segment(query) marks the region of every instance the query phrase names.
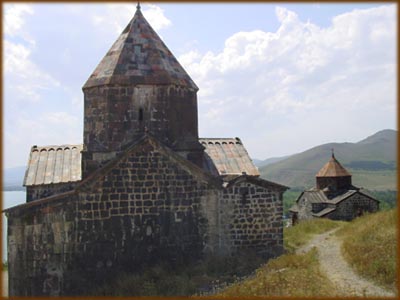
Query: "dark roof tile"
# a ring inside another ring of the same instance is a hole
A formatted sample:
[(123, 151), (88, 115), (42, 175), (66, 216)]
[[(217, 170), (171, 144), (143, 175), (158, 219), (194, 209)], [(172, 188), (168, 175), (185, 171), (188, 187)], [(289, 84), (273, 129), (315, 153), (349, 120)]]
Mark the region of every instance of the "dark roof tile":
[(198, 88), (171, 52), (146, 20), (138, 8), (133, 18), (122, 33), (115, 42), (88, 79), (83, 88), (87, 88), (101, 85), (110, 84), (128, 85), (135, 84), (161, 84), (159, 85), (172, 84), (187, 87), (198, 90)]

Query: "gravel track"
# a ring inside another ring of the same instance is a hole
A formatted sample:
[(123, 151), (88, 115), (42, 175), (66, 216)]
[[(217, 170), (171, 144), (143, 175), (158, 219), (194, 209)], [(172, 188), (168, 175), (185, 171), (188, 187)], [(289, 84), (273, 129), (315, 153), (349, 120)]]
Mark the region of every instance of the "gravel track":
[(300, 253), (306, 253), (314, 247), (317, 247), (321, 270), (326, 274), (328, 278), (336, 287), (339, 292), (339, 296), (365, 296), (369, 297), (373, 296), (386, 297), (393, 297), (397, 296), (393, 292), (383, 289), (372, 282), (357, 275), (345, 260), (341, 252), (341, 247), (342, 241), (334, 234), (339, 228), (317, 235), (306, 245), (300, 248), (295, 252)]

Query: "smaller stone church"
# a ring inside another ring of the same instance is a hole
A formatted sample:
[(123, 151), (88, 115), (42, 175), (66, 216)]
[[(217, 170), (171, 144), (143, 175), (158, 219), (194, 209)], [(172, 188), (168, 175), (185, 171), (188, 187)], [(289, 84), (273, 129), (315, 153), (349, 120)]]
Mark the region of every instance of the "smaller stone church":
[(362, 215), (366, 212), (376, 212), (379, 208), (379, 201), (369, 194), (365, 189), (356, 187), (352, 185), (352, 176), (339, 162), (332, 152), (332, 157), (320, 170), (316, 175), (316, 187), (303, 191), (298, 198), (295, 203), (290, 209), (292, 224), (296, 224), (299, 220), (303, 220), (315, 218), (328, 218), (334, 220), (340, 220), (349, 221), (357, 217)]

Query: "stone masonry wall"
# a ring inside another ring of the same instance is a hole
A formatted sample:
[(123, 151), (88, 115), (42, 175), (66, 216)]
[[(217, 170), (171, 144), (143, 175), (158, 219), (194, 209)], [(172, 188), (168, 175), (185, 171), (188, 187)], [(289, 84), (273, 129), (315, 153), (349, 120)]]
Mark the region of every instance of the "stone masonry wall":
[(26, 188), (27, 196), (27, 202), (28, 202), (52, 196), (58, 194), (73, 190), (76, 185), (76, 183), (59, 183), (57, 184), (52, 184), (33, 186), (29, 186)]
[(378, 211), (379, 207), (379, 203), (376, 201), (370, 198), (358, 193), (356, 193), (347, 199), (340, 202), (337, 206), (336, 210), (328, 215), (327, 217), (334, 220), (344, 220), (349, 221), (355, 218), (360, 213), (370, 212), (370, 213)]
[(65, 285), (68, 281), (65, 274), (65, 270), (75, 263), (74, 259), (75, 245), (76, 240), (75, 235), (75, 207), (74, 198), (69, 197), (68, 199), (61, 199), (53, 201), (50, 205), (46, 204), (33, 206), (18, 210), (11, 211), (7, 214), (8, 220), (8, 256), (9, 296), (16, 296), (47, 295), (54, 296), (58, 295), (61, 291), (70, 288)]
[(277, 191), (272, 188), (268, 189), (245, 181), (237, 184), (224, 190), (220, 202), (219, 210), (221, 237), (221, 245), (226, 253), (230, 253), (241, 250), (251, 248), (264, 257), (273, 257), (279, 255), (283, 252), (283, 232), (282, 217), (283, 213), (282, 200), (282, 192)]
[(179, 145), (193, 142), (198, 147), (197, 101), (196, 92), (186, 88), (174, 86), (144, 86), (112, 86), (96, 87), (85, 89), (84, 111), (84, 143), (87, 147), (89, 152), (119, 151), (147, 130), (165, 144), (171, 146), (175, 149), (188, 149), (189, 145)]
[(314, 218), (312, 215), (312, 203), (302, 195), (298, 202), (299, 211), (298, 212), (298, 220), (305, 220)]
[(203, 254), (214, 253), (229, 255), (241, 250), (254, 249), (262, 256), (269, 257), (281, 254), (283, 250), (282, 215), (282, 191), (276, 191), (273, 187), (265, 188), (246, 181), (238, 182), (226, 188), (222, 188), (222, 182), (207, 175), (177, 155), (170, 153), (148, 140), (126, 152), (120, 160), (107, 166), (92, 178), (88, 178), (79, 185), (76, 191), (63, 199), (33, 202), (24, 207), (8, 212), (9, 234), (10, 295), (78, 295), (88, 291), (91, 287), (116, 278), (121, 271), (138, 272), (147, 266), (162, 262), (179, 263), (192, 262), (202, 258)]
[(317, 189), (321, 189), (321, 190), (327, 187), (328, 187), (333, 191), (339, 190), (342, 189), (348, 189), (351, 187), (352, 181), (351, 176), (344, 176), (342, 177), (316, 177), (316, 185)]
[(207, 220), (202, 214), (201, 206), (205, 198), (213, 198), (214, 192), (206, 181), (202, 181), (178, 164), (149, 144), (139, 145), (130, 155), (121, 160), (96, 183), (87, 190), (80, 193), (77, 233), (79, 242), (77, 254), (80, 267), (94, 281), (101, 281), (109, 277), (113, 278), (121, 268), (127, 271), (139, 270), (141, 266), (154, 264), (161, 260), (172, 262), (182, 262), (200, 258), (207, 239)]
[(136, 147), (131, 153), (111, 167), (98, 180), (78, 188), (75, 196), (42, 204), (32, 202), (30, 207), (9, 212), (9, 237), (10, 295), (78, 295), (97, 284), (113, 279), (122, 271), (138, 271), (142, 268), (160, 262), (183, 263), (200, 259), (208, 239), (208, 221), (202, 213), (207, 209), (201, 206), (205, 203), (215, 203), (218, 194), (210, 182), (191, 174), (190, 168), (178, 163), (148, 143)]

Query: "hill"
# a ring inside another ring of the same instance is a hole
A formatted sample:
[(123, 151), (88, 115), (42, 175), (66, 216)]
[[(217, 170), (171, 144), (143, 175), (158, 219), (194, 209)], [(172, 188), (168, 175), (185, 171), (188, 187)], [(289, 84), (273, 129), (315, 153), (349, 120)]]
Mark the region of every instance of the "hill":
[[(315, 219), (301, 222), (295, 226), (284, 229), (284, 241), (287, 253), (275, 259), (270, 260), (255, 271), (252, 276), (231, 285), (216, 296), (222, 297), (247, 297), (251, 296), (284, 297), (339, 297), (337, 298), (360, 296), (366, 297), (373, 296), (386, 296), (393, 297), (397, 289), (397, 264), (396, 260), (397, 246), (396, 238), (397, 210), (393, 209), (388, 211), (365, 215), (350, 222), (341, 222), (324, 219)], [(332, 233), (332, 228), (339, 228), (338, 234)], [(350, 263), (349, 267), (345, 262)], [(370, 281), (365, 281), (366, 277)], [(342, 253), (343, 248), (344, 258)]]
[(269, 158), (264, 160), (256, 159), (252, 159), (253, 163), (259, 168), (269, 165), (273, 163), (275, 163), (285, 159), (289, 157), (290, 156), (285, 156), (281, 157), (277, 157)]
[(21, 185), (23, 185), (23, 181), (25, 174), (26, 167), (24, 166), (18, 166), (20, 167), (9, 168), (4, 170), (3, 175), (3, 190), (10, 190), (8, 191), (17, 190), (22, 190), (26, 189)]
[(329, 160), (331, 153), (331, 149), (334, 149), (335, 156), (340, 162), (353, 176), (353, 184), (357, 186), (375, 190), (397, 190), (396, 179), (396, 161), (397, 131), (388, 129), (380, 131), (356, 143), (330, 143), (321, 145), (291, 156), (278, 162), (265, 166), (259, 168), (262, 178), (292, 187), (301, 187), (299, 188), (311, 187), (315, 185), (315, 175), (322, 166)]

